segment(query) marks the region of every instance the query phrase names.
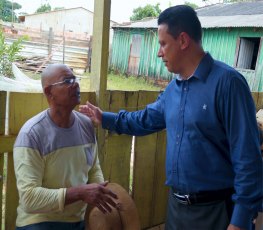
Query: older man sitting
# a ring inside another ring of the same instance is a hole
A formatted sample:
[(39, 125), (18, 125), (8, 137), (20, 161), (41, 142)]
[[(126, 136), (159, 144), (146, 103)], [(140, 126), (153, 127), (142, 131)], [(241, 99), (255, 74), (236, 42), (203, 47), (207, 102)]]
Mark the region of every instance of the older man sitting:
[(14, 163), (19, 195), (19, 205), (17, 209), (17, 221), (16, 219), (17, 230), (44, 230), (54, 229), (58, 230), (77, 229), (84, 229), (84, 215), (87, 204), (95, 206), (104, 213), (111, 212), (112, 207), (116, 207), (116, 194), (106, 187), (107, 183), (104, 181), (98, 158), (97, 145), (93, 125), (89, 118), (72, 109), (80, 103), (80, 91), (78, 81), (69, 67), (61, 64), (51, 64), (42, 72), (42, 86), (49, 105), (48, 109), (38, 114), (26, 122), (19, 133), (14, 146)]

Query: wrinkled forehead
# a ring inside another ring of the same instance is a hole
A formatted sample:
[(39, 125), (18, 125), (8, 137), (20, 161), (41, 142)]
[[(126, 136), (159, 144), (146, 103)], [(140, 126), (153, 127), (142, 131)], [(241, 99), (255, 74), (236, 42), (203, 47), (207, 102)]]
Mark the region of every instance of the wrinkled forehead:
[(53, 69), (50, 74), (50, 78), (53, 80), (62, 80), (66, 78), (68, 78), (74, 76), (72, 71), (68, 66), (62, 65), (63, 66), (58, 66), (58, 67)]
[(42, 76), (42, 84), (43, 86), (52, 84), (56, 82), (61, 81), (67, 78), (71, 78), (74, 77), (72, 70), (67, 66), (62, 64), (52, 64), (54, 65), (50, 65), (43, 71)]

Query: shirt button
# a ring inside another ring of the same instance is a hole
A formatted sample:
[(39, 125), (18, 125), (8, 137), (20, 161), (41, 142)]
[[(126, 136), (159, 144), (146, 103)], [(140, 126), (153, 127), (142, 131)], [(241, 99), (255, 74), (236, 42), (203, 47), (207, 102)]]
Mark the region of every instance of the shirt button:
[(177, 146), (179, 143), (180, 142), (176, 142)]
[(184, 91), (187, 91), (187, 88), (185, 86)]

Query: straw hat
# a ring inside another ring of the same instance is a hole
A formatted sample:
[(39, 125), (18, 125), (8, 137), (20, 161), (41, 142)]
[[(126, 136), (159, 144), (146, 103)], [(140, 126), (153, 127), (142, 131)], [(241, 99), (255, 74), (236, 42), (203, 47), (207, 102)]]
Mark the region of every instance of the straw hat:
[(120, 204), (119, 210), (113, 208), (111, 213), (103, 214), (97, 207), (91, 208), (88, 207), (86, 211), (85, 218), (86, 230), (112, 230), (110, 229), (119, 230), (139, 230), (141, 229), (140, 225), (139, 216), (135, 205), (132, 199), (125, 189), (119, 185), (115, 183), (109, 183), (106, 187), (110, 189), (117, 194), (118, 198), (117, 202)]

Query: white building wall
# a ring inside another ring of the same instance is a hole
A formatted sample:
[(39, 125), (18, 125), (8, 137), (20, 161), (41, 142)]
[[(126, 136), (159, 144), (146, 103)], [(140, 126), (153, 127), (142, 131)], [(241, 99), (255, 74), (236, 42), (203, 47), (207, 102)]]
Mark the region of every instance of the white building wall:
[[(26, 28), (27, 27), (45, 31), (48, 31), (51, 26), (55, 33), (63, 32), (64, 24), (65, 26), (65, 32), (81, 33), (85, 33), (87, 37), (93, 34), (93, 12), (92, 12), (80, 7), (77, 8), (67, 9), (48, 12), (29, 15), (25, 15), (25, 20), (24, 24)], [(111, 45), (113, 37), (113, 31), (114, 30), (110, 29), (109, 42)], [(110, 21), (110, 27), (116, 22)]]
[(48, 31), (51, 26), (54, 32), (55, 31), (59, 32), (63, 30), (65, 24), (65, 31), (68, 31), (78, 33), (85, 33), (88, 35), (92, 35), (93, 27), (93, 13), (89, 11), (82, 8), (75, 8), (71, 9), (65, 10), (60, 10), (52, 12), (43, 13), (30, 15), (26, 15), (24, 24), (27, 27)]

